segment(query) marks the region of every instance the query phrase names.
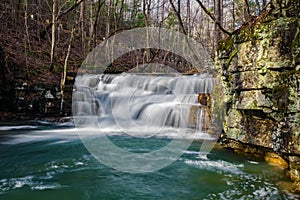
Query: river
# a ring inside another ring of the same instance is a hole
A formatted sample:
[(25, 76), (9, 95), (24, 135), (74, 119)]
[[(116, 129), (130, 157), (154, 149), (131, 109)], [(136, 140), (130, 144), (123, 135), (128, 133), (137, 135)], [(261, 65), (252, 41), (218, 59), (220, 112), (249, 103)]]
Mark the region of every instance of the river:
[[(26, 126), (1, 126), (0, 155), (0, 199), (9, 199), (13, 200), (20, 199), (114, 199), (295, 199), (295, 197), (280, 190), (277, 184), (280, 181), (288, 181), (283, 171), (273, 167), (262, 161), (240, 157), (224, 149), (216, 148), (207, 154), (199, 151), (201, 142), (194, 142), (183, 154), (179, 159), (170, 165), (160, 170), (148, 173), (130, 173), (122, 172), (106, 166), (93, 157), (86, 149), (79, 137), (76, 128), (50, 124), (46, 125), (35, 122), (28, 122)], [(111, 138), (126, 146), (131, 145), (138, 150), (152, 149), (154, 145), (168, 143), (166, 139), (155, 137), (146, 142), (142, 141), (138, 142), (136, 138), (120, 134), (115, 134)]]
[[(74, 95), (74, 117), (57, 123), (36, 120), (21, 122), (1, 123), (0, 131), (0, 199), (14, 200), (19, 199), (84, 199), (171, 199), (281, 199), (293, 199), (298, 198), (279, 187), (280, 183), (290, 183), (283, 170), (270, 166), (266, 162), (252, 158), (239, 156), (216, 145), (212, 150), (206, 151), (201, 150), (205, 141), (215, 141), (213, 137), (206, 132), (207, 128), (203, 124), (199, 124), (203, 119), (203, 107), (197, 104), (197, 93), (210, 93), (215, 83), (211, 77), (203, 76), (199, 77), (195, 76), (185, 79), (173, 77), (162, 77), (158, 78), (139, 76), (125, 75), (120, 76), (85, 76), (77, 79), (76, 91)], [(153, 161), (159, 161), (158, 165), (152, 165), (141, 159), (142, 165), (134, 163), (140, 159), (140, 155), (158, 151), (167, 146), (166, 154), (155, 154), (162, 156)], [(116, 155), (113, 149), (108, 149), (102, 141), (109, 141), (124, 152), (130, 152), (139, 158), (126, 157), (126, 154)], [(183, 119), (189, 119), (191, 108), (196, 106), (199, 110), (196, 125)], [(174, 140), (179, 144), (191, 141), (186, 148), (179, 148), (168, 149)], [(167, 154), (172, 151), (181, 153), (177, 156)], [(185, 87), (185, 80), (192, 89)], [(97, 146), (101, 151), (94, 151)], [(156, 87), (148, 83), (155, 83)], [(160, 166), (162, 162), (168, 164)]]

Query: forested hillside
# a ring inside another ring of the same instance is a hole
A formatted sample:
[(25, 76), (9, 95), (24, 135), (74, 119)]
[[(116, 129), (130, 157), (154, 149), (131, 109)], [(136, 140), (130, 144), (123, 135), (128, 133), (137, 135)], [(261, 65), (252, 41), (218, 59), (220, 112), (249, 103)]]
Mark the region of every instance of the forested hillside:
[[(194, 38), (214, 57), (218, 41), (229, 36), (244, 24), (255, 19), (258, 15), (266, 10), (268, 0), (131, 0), (30, 0), (2, 0), (0, 4), (0, 18), (1, 22), (0, 31), (0, 82), (2, 86), (0, 90), (2, 105), (1, 110), (14, 110), (18, 101), (26, 101), (30, 103), (34, 97), (43, 95), (48, 88), (53, 92), (58, 92), (64, 88), (60, 83), (65, 83), (66, 77), (63, 72), (76, 72), (87, 54), (102, 41), (119, 32), (137, 27), (156, 26), (175, 30)], [(163, 63), (186, 73), (193, 72), (188, 62), (169, 52), (142, 49), (120, 58), (112, 64), (106, 73), (119, 73), (127, 70), (141, 63), (146, 63), (154, 61)], [(16, 88), (20, 88), (24, 85), (32, 92), (22, 96), (20, 100), (16, 94)]]

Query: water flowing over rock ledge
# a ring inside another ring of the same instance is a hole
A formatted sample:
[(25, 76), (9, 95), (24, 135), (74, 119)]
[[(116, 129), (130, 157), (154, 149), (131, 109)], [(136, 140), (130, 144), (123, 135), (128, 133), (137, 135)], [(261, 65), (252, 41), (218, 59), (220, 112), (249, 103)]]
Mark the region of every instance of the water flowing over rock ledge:
[[(221, 139), (221, 143), (226, 147), (232, 148), (239, 152), (258, 154), (264, 157), (267, 156), (266, 161), (274, 161), (275, 154), (270, 154), (270, 152), (274, 152), (288, 163), (289, 175), (293, 180), (300, 181), (300, 27), (300, 20), (299, 16), (300, 6), (300, 1), (285, 0), (287, 1), (274, 0), (267, 8), (264, 14), (260, 16), (234, 33), (232, 37), (220, 42), (218, 52), (217, 66), (222, 77), (222, 82), (225, 92), (224, 99), (227, 105), (227, 110), (224, 125), (224, 133)], [(296, 190), (300, 191), (299, 184)]]

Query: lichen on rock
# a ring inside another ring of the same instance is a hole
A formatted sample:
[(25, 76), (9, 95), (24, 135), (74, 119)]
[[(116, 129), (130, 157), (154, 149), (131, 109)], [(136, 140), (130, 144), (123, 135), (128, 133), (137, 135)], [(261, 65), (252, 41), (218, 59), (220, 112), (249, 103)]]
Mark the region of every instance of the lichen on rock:
[[(263, 154), (268, 161), (273, 162), (278, 161), (277, 156), (281, 155), (280, 163), (289, 163), (290, 178), (300, 181), (300, 86), (300, 13), (300, 1), (286, 0), (272, 0), (265, 13), (243, 26), (233, 34), (231, 38), (219, 42), (217, 67), (222, 75), (222, 84), (224, 88), (224, 93), (223, 100), (227, 105), (227, 110), (224, 125), (224, 133), (221, 140), (228, 147), (242, 151), (242, 146), (253, 147), (253, 153), (257, 147), (261, 147), (258, 154)], [(261, 148), (268, 151), (262, 152)], [(276, 153), (271, 154), (266, 152)]]

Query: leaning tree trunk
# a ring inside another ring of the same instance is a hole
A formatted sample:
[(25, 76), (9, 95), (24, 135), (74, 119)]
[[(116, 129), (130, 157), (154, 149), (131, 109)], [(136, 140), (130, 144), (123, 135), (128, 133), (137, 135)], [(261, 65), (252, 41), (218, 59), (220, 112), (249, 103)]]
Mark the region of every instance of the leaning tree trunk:
[(216, 22), (214, 28), (215, 32), (214, 37), (214, 50), (212, 51), (216, 52), (215, 51), (216, 46), (217, 48), (218, 42), (221, 38), (221, 30), (219, 28), (218, 24), (221, 24), (222, 26), (222, 17), (221, 10), (222, 4), (222, 0), (216, 0), (214, 1), (215, 7), (214, 13), (216, 20)]
[(84, 0), (81, 4), (80, 11), (80, 21), (81, 37), (82, 47), (84, 52), (86, 52), (86, 42), (85, 37), (86, 39), (85, 28), (85, 2)]
[(68, 59), (69, 59), (71, 48), (74, 36), (74, 33), (75, 27), (72, 27), (71, 35), (69, 41), (67, 53), (64, 64), (63, 74), (61, 79), (61, 83), (60, 87), (61, 91), (61, 111), (62, 113), (64, 102), (64, 91), (65, 85), (67, 74)]
[(50, 67), (50, 71), (53, 71), (54, 69), (54, 57), (56, 41), (55, 39), (56, 35), (56, 23), (57, 7), (57, 0), (53, 0), (52, 15), (52, 34), (51, 39), (52, 37), (51, 42), (51, 56)]

